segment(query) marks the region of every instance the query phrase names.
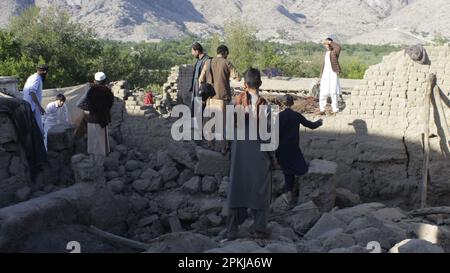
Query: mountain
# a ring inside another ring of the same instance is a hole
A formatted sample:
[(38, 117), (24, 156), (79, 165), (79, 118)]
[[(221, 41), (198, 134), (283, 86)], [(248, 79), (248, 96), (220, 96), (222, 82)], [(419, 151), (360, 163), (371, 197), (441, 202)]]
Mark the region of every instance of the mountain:
[(54, 6), (62, 10), (67, 10), (74, 20), (92, 26), (101, 37), (115, 40), (134, 41), (162, 39), (179, 39), (189, 35), (204, 36), (222, 32), (224, 24), (236, 18), (244, 20), (258, 28), (258, 38), (288, 42), (299, 41), (318, 41), (327, 36), (336, 37), (340, 42), (377, 44), (390, 43), (398, 44), (402, 43), (411, 44), (431, 40), (438, 33), (450, 38), (450, 17), (445, 15), (450, 7), (450, 1), (446, 0), (269, 0), (103, 0), (0, 0), (0, 8), (6, 16), (0, 17), (0, 26), (6, 26), (10, 18), (33, 4), (44, 9)]

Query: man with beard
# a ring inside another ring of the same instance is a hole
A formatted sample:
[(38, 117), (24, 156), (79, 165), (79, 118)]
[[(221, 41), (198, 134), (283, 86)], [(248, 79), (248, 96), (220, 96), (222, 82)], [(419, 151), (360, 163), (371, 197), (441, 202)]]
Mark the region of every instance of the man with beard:
[(206, 60), (210, 59), (210, 57), (205, 53), (203, 48), (201, 44), (197, 42), (195, 42), (192, 46), (191, 51), (192, 49), (192, 54), (197, 60), (194, 66), (193, 76), (192, 83), (190, 90), (191, 93), (192, 91), (191, 104), (191, 108), (192, 116), (194, 113), (194, 109), (193, 107), (194, 103), (194, 99), (197, 98), (201, 99), (199, 96), (199, 78)]
[(87, 119), (88, 143), (88, 154), (92, 155), (96, 164), (100, 167), (103, 167), (105, 157), (109, 154), (110, 150), (107, 125), (111, 122), (111, 115), (110, 111), (114, 102), (114, 96), (110, 88), (106, 84), (106, 75), (102, 72), (97, 72), (95, 75), (95, 79), (94, 83), (88, 91), (87, 94), (87, 102), (89, 114)]
[(31, 105), (31, 109), (34, 115), (35, 119), (43, 136), (44, 134), (44, 130), (42, 122), (42, 117), (45, 113), (45, 110), (41, 104), (42, 102), (42, 98), (43, 84), (46, 78), (49, 68), (46, 64), (42, 64), (37, 67), (37, 72), (29, 77), (28, 78), (24, 86), (23, 93), (23, 99)]

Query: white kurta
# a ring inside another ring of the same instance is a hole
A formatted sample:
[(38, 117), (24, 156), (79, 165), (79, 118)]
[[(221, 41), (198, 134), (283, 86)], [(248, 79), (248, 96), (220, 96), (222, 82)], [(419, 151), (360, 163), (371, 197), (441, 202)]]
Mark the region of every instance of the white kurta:
[(47, 139), (48, 131), (54, 126), (60, 124), (71, 124), (71, 122), (66, 103), (62, 107), (58, 107), (56, 101), (49, 103), (46, 108), (46, 113), (43, 117), (42, 120), (44, 131), (44, 143), (47, 150)]
[(31, 106), (31, 108), (34, 113), (36, 121), (40, 129), (42, 134), (44, 134), (44, 131), (42, 121), (41, 113), (38, 108), (35, 104), (31, 96), (31, 93), (35, 93), (37, 98), (40, 104), (42, 101), (42, 96), (43, 84), (41, 76), (37, 73), (36, 73), (28, 77), (28, 78), (24, 86), (23, 93), (23, 99), (28, 102)]
[(325, 57), (324, 67), (320, 84), (320, 99), (319, 103), (321, 112), (324, 112), (327, 102), (328, 97), (331, 97), (332, 103), (332, 108), (333, 112), (339, 112), (338, 103), (338, 97), (341, 93), (341, 89), (339, 79), (337, 73), (333, 71), (331, 63), (330, 55), (330, 51), (327, 51)]

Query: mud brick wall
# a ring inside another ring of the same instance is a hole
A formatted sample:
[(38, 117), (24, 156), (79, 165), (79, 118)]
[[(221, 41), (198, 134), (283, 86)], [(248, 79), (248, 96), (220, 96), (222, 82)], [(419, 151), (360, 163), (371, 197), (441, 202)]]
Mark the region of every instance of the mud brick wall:
[[(308, 158), (322, 158), (338, 162), (338, 186), (348, 188), (367, 199), (382, 199), (391, 200), (395, 204), (410, 206), (418, 203), (418, 189), (421, 179), (423, 152), (422, 136), (424, 125), (424, 96), (426, 91), (428, 74), (433, 73), (437, 74), (438, 84), (444, 92), (443, 101), (448, 101), (450, 89), (450, 47), (426, 47), (432, 63), (431, 66), (417, 64), (402, 51), (385, 56), (382, 62), (369, 68), (366, 72), (362, 83), (354, 88), (352, 96), (346, 98), (346, 109), (336, 117), (327, 117), (323, 127), (314, 131), (303, 129), (301, 135), (301, 145)], [(432, 106), (431, 121), (431, 134), (438, 137), (431, 138), (430, 189), (428, 198), (432, 204), (450, 204), (450, 161), (448, 157), (448, 151), (443, 144), (442, 131), (438, 129), (442, 124), (435, 117), (436, 109)], [(447, 121), (450, 122), (450, 107), (443, 102)]]

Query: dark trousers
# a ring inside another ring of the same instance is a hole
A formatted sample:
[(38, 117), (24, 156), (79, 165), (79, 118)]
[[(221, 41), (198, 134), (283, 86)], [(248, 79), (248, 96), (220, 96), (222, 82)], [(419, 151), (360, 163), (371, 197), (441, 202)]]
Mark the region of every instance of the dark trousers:
[(296, 175), (290, 174), (285, 173), (287, 172), (282, 172), (284, 173), (285, 183), (284, 187), (284, 191), (287, 192), (291, 191), (292, 192), (294, 188), (295, 176)]
[[(227, 224), (227, 238), (233, 240), (237, 238), (238, 233), (239, 229), (239, 225), (243, 224), (248, 217), (247, 208), (230, 208), (228, 213)], [(266, 232), (267, 230), (268, 210), (263, 210), (251, 209), (252, 214), (254, 218), (255, 231)]]

